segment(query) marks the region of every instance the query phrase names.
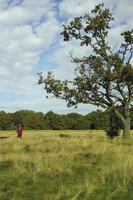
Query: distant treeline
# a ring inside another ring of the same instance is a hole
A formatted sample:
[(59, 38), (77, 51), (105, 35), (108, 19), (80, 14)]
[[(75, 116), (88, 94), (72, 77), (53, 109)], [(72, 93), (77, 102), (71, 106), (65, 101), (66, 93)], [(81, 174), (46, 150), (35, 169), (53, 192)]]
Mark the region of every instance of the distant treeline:
[[(74, 113), (70, 113), (65, 115), (63, 114), (57, 114), (51, 111), (46, 114), (44, 114), (41, 112), (37, 112), (26, 110), (21, 110), (14, 113), (7, 113), (3, 111), (0, 112), (0, 130), (11, 130), (16, 129), (17, 125), (20, 124), (22, 125), (23, 129), (47, 130), (85, 130), (89, 129), (94, 130), (102, 129), (107, 130), (111, 123), (111, 125), (115, 126), (120, 129), (121, 125), (118, 120), (114, 115), (112, 112), (106, 111), (102, 112), (101, 110), (94, 111), (85, 115), (86, 116), (80, 114)], [(133, 129), (133, 108), (131, 108), (131, 129)]]

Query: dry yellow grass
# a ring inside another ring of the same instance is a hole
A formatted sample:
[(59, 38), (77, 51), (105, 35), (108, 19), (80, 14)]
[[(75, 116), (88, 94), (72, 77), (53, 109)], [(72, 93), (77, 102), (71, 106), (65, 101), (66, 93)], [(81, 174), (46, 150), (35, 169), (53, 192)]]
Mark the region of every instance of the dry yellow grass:
[(103, 131), (24, 131), (22, 140), (17, 138), (15, 131), (4, 132), (0, 131), (0, 137), (5, 136), (9, 137), (7, 138), (0, 139), (0, 168), (1, 172), (0, 179), (0, 200), (22, 200), (20, 199), (33, 200), (57, 200), (74, 199), (89, 200), (105, 200), (121, 199), (123, 200), (132, 199), (133, 192), (131, 190), (133, 182), (133, 138), (129, 141), (122, 141), (120, 137), (113, 140), (108, 140)]

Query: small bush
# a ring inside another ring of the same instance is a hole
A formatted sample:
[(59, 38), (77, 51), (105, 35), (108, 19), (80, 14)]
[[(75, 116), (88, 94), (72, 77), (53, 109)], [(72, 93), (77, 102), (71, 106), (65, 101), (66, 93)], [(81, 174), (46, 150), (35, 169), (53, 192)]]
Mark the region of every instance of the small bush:
[(119, 136), (120, 130), (116, 129), (111, 128), (113, 129), (106, 130), (106, 135), (111, 139), (115, 139), (113, 138)]

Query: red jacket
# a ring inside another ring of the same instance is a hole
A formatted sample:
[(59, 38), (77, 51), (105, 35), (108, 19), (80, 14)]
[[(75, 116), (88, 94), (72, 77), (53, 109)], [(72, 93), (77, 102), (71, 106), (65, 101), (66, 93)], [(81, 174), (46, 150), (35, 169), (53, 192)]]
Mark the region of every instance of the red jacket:
[(22, 128), (20, 128), (20, 135), (22, 135)]
[(16, 130), (17, 134), (18, 134), (22, 135), (22, 131), (23, 133), (22, 128), (19, 128), (19, 131), (17, 128), (17, 132)]

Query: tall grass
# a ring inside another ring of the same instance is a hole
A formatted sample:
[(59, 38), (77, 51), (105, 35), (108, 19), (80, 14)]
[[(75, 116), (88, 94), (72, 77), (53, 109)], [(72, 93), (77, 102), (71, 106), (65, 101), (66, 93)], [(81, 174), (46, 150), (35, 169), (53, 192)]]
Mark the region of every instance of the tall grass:
[(0, 135), (0, 200), (77, 200), (129, 200), (133, 198), (133, 193), (132, 189), (133, 185), (133, 138), (129, 141), (122, 141), (120, 137), (113, 140), (109, 140), (102, 131), (24, 131), (23, 139), (16, 138), (16, 134), (12, 131), (8, 132), (2, 132), (1, 130)]

